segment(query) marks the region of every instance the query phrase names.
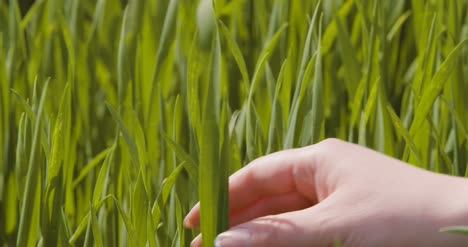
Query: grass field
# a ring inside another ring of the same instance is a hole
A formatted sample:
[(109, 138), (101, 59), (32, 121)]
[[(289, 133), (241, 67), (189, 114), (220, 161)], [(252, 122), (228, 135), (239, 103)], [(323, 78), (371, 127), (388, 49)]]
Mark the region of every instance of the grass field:
[(185, 230), (182, 225), (184, 215), (200, 199), (204, 246), (211, 246), (216, 235), (228, 228), (227, 177), (257, 157), (279, 150), (309, 145), (331, 136), (364, 145), (428, 170), (462, 176), (468, 173), (468, 56), (468, 1), (378, 0), (245, 0), (206, 0), (37, 0), (30, 6), (19, 0), (0, 1), (0, 246), (188, 246), (197, 232)]

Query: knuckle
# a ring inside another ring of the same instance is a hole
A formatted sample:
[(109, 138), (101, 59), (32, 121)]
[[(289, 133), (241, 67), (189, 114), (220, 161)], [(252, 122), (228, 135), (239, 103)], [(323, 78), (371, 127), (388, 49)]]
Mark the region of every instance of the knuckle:
[(342, 147), (345, 142), (335, 138), (328, 138), (330, 139), (326, 139), (312, 146), (317, 154), (322, 156), (326, 156), (326, 155), (331, 153), (335, 153), (337, 150), (342, 149)]
[(304, 148), (307, 152), (309, 157), (314, 157), (314, 158), (326, 156), (332, 150), (336, 150), (341, 141), (337, 139), (333, 138), (329, 138), (317, 143), (310, 146)]
[(343, 143), (344, 142), (336, 138), (328, 138), (324, 140), (319, 143), (318, 145), (328, 147), (335, 147)]
[(281, 237), (291, 233), (292, 229), (292, 224), (284, 220), (277, 219), (271, 216), (267, 216), (256, 220), (251, 223), (248, 230), (252, 233), (251, 237), (251, 241), (254, 246), (273, 246), (281, 242)]

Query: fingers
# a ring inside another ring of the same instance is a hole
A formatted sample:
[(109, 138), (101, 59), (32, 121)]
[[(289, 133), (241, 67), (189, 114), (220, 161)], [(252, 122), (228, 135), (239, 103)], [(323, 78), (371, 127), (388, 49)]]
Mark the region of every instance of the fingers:
[(272, 154), (256, 160), (235, 174), (230, 179), (229, 188), (230, 210), (235, 212), (246, 207), (259, 200), (260, 198), (286, 194), (293, 192), (297, 192), (297, 187), (295, 182), (294, 173), (295, 169), (299, 167), (306, 167), (307, 163), (311, 162), (309, 153), (303, 149), (295, 149)]
[[(297, 192), (294, 192), (286, 194), (261, 199), (254, 203), (250, 206), (237, 212), (231, 212), (230, 219), (230, 225), (234, 226), (262, 216), (279, 214), (291, 211), (295, 211), (304, 209), (313, 205), (313, 202), (312, 202), (301, 194)], [(188, 228), (199, 228), (200, 221), (199, 214), (190, 214), (191, 217), (187, 217), (183, 224)], [(198, 212), (200, 206), (197, 204), (192, 211)]]
[[(313, 187), (314, 182), (314, 160), (313, 149), (309, 147), (300, 149), (288, 150), (269, 155), (254, 161), (244, 168), (230, 177), (229, 186), (229, 192), (230, 212), (234, 213), (250, 207), (258, 201), (265, 198), (299, 192), (302, 196), (310, 201), (316, 201), (315, 191)], [(198, 228), (200, 223), (199, 208), (199, 203), (189, 213), (184, 222), (187, 228)], [(307, 177), (307, 186), (299, 186), (297, 179), (297, 174), (302, 174), (302, 177)], [(265, 215), (269, 213), (265, 212), (256, 212), (260, 215)]]
[(288, 194), (266, 198), (260, 200), (255, 203), (251, 206), (238, 212), (233, 213), (230, 218), (230, 225), (235, 226), (257, 218), (269, 215), (275, 215), (292, 211), (302, 210), (309, 207), (313, 205), (311, 201), (310, 201), (299, 193), (296, 192)]
[[(216, 247), (264, 247), (275, 246), (280, 247), (285, 246), (296, 246), (298, 247), (305, 246), (309, 247), (314, 246), (329, 246), (333, 244), (335, 235), (338, 231), (325, 221), (326, 217), (322, 217), (318, 213), (319, 209), (309, 208), (304, 210), (291, 212), (278, 215), (259, 218), (237, 226), (219, 235), (216, 239)], [(201, 247), (201, 237), (197, 237), (192, 244), (193, 247)]]
[(328, 246), (332, 245), (335, 239), (339, 239), (340, 230), (338, 229), (339, 221), (340, 220), (335, 210), (329, 210), (331, 206), (336, 204), (335, 200), (329, 200), (325, 203), (316, 205), (314, 207), (272, 216), (268, 216), (256, 219), (232, 228), (226, 232), (219, 235), (216, 239), (216, 247), (228, 247), (241, 246), (248, 247), (252, 246), (259, 247), (267, 247), (272, 246), (283, 247), (292, 246), (299, 247)]
[(201, 247), (202, 245), (202, 235), (200, 234), (191, 242), (191, 246), (194, 247)]

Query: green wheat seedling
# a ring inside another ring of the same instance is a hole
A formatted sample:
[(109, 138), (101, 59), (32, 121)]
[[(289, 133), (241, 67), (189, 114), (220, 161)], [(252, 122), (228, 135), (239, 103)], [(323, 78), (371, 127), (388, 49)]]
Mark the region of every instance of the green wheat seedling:
[[(0, 246), (187, 246), (199, 232), (183, 228), (183, 218), (196, 202), (201, 201), (201, 230), (204, 246), (212, 246), (215, 236), (229, 228), (228, 176), (256, 158), (279, 150), (310, 145), (331, 136), (364, 145), (427, 170), (466, 177), (468, 161), (468, 81), (467, 41), (468, 28), (467, 1), (373, 0), (288, 1), (284, 0), (151, 0), (43, 0), (31, 1), (9, 0), (0, 2)], [(466, 228), (448, 226), (440, 231), (466, 234)]]

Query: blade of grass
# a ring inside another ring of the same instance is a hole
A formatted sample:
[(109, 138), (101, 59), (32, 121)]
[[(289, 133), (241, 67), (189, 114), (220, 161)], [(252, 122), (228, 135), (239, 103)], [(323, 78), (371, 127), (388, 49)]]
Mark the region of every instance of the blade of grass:
[(408, 131), (404, 128), (403, 124), (400, 119), (389, 104), (387, 104), (386, 108), (388, 113), (397, 132), (398, 133), (402, 136), (405, 141), (406, 144), (410, 149), (416, 156), (418, 161), (418, 166), (423, 166), (424, 164), (421, 157), (420, 153), (412, 139)]
[(273, 100), (273, 106), (272, 113), (270, 121), (269, 133), (268, 138), (268, 144), (266, 153), (268, 154), (273, 152), (274, 150), (278, 150), (280, 147), (280, 143), (282, 142), (281, 138), (282, 120), (281, 118), (282, 114), (282, 110), (279, 97), (282, 86), (284, 82), (284, 75), (288, 60), (285, 60), (281, 68), (278, 76), (278, 80), (276, 84), (275, 94)]
[(176, 29), (175, 27), (177, 18), (179, 0), (170, 0), (169, 5), (167, 9), (162, 31), (156, 56), (153, 72), (152, 79), (152, 83), (149, 90), (149, 99), (147, 107), (145, 112), (147, 113), (146, 118), (146, 122), (151, 119), (151, 108), (155, 100), (157, 88), (157, 82), (159, 75), (161, 71), (161, 64), (164, 58), (166, 58), (169, 49), (171, 37)]
[(188, 173), (192, 181), (198, 181), (198, 169), (197, 164), (193, 158), (186, 152), (184, 150), (181, 146), (176, 143), (165, 134), (163, 134), (163, 137), (167, 144), (176, 154), (179, 159), (183, 162), (183, 166)]
[(218, 218), (223, 216), (219, 214), (223, 212), (220, 207), (224, 204), (220, 200), (220, 185), (226, 181), (220, 181), (216, 175), (221, 173), (223, 168), (220, 163), (219, 150), (220, 143), (219, 142), (219, 102), (213, 102), (217, 99), (213, 95), (221, 93), (215, 90), (217, 87), (213, 84), (220, 84), (220, 76), (221, 63), (220, 56), (221, 56), (219, 35), (217, 32), (213, 41), (211, 60), (209, 84), (207, 89), (206, 100), (204, 104), (199, 136), (200, 140), (199, 173), (199, 187), (201, 227), (204, 240), (204, 245), (209, 247), (213, 246), (216, 235), (225, 230), (223, 226), (218, 224)]
[(440, 229), (440, 232), (444, 232), (451, 233), (455, 234), (468, 235), (468, 226), (453, 226), (451, 227), (444, 227)]
[(322, 129), (324, 122), (325, 118), (324, 114), (324, 87), (322, 61), (321, 53), (322, 33), (322, 16), (319, 23), (319, 37), (318, 41), (319, 45), (317, 51), (317, 55), (315, 67), (315, 76), (313, 85), (312, 100), (312, 111), (311, 109), (312, 116), (311, 123), (312, 121), (311, 138), (311, 143), (317, 143), (320, 141), (322, 134)]
[(33, 230), (31, 230), (32, 225), (31, 222), (33, 213), (33, 209), (40, 206), (34, 203), (36, 197), (35, 194), (37, 188), (38, 188), (37, 184), (39, 181), (39, 164), (35, 163), (37, 162), (36, 158), (40, 151), (37, 145), (39, 141), (39, 135), (41, 131), (42, 125), (42, 114), (47, 93), (49, 81), (46, 81), (43, 90), (39, 105), (37, 112), (37, 118), (34, 124), (34, 131), (32, 144), (30, 157), (29, 161), (28, 170), (26, 181), (26, 185), (23, 200), (23, 204), (21, 208), (21, 215), (18, 232), (17, 243), (18, 246), (25, 246), (33, 241), (30, 237)]
[(257, 145), (254, 132), (258, 125), (255, 120), (253, 96), (259, 82), (265, 70), (265, 66), (268, 60), (271, 56), (273, 51), (287, 27), (287, 25), (283, 25), (276, 33), (270, 41), (262, 52), (257, 63), (256, 67), (250, 88), (248, 97), (247, 102), (246, 125), (246, 135), (247, 153), (248, 159), (252, 160), (257, 157), (257, 153), (256, 149)]
[(461, 53), (463, 47), (464, 47), (468, 40), (465, 39), (456, 46), (447, 57), (440, 67), (439, 69), (432, 79), (430, 85), (424, 91), (422, 95), (421, 100), (416, 109), (415, 117), (411, 126), (410, 130), (410, 134), (413, 136), (420, 128), (424, 121), (428, 115), (434, 103), (437, 98), (441, 93), (444, 85), (446, 81), (450, 76)]

